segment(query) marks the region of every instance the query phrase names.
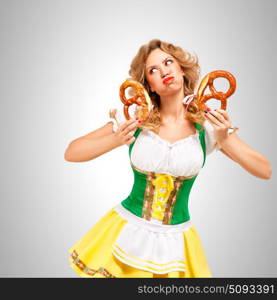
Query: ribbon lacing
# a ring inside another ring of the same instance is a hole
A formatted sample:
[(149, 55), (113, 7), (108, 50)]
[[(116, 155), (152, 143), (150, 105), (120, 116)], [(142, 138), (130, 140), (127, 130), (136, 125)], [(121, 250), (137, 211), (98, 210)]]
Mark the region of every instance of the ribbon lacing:
[(182, 101), (183, 104), (186, 105), (185, 109), (185, 113), (186, 112), (189, 105), (196, 95), (197, 94), (189, 94), (191, 95), (187, 95)]

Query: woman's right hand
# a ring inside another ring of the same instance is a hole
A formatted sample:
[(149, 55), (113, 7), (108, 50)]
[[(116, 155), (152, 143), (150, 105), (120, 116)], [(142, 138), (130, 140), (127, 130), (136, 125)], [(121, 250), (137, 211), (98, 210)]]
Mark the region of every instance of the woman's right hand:
[(129, 145), (135, 141), (135, 137), (133, 136), (140, 123), (139, 124), (139, 120), (134, 119), (130, 119), (120, 125), (114, 134), (115, 138), (117, 141), (119, 145), (125, 145), (123, 144)]

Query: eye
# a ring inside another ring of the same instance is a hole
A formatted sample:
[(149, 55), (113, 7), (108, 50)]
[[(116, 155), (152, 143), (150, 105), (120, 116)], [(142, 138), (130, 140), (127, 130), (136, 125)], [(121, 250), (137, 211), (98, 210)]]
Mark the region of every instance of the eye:
[(166, 66), (169, 61), (171, 65), (172, 62), (173, 64), (173, 60), (169, 59), (166, 61)]
[(155, 68), (150, 69), (150, 72), (148, 73), (152, 74), (153, 72), (153, 70), (158, 70)]

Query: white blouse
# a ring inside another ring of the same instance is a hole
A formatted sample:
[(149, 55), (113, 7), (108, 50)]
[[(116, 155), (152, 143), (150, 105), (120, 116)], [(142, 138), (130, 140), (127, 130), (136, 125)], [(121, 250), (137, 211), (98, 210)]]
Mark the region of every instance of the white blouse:
[[(162, 138), (157, 134), (150, 130), (142, 130), (135, 141), (131, 153), (131, 161), (134, 166), (141, 170), (172, 175), (173, 176), (192, 176), (198, 174), (202, 167), (204, 157), (199, 137), (199, 132), (197, 131), (196, 133), (172, 143)], [(205, 131), (206, 155), (211, 154), (214, 150), (218, 152), (219, 148), (214, 137), (213, 128), (211, 124), (206, 120), (203, 124)], [(119, 125), (126, 121), (122, 113), (117, 109), (116, 116)], [(114, 130), (117, 130), (117, 125), (114, 121)]]

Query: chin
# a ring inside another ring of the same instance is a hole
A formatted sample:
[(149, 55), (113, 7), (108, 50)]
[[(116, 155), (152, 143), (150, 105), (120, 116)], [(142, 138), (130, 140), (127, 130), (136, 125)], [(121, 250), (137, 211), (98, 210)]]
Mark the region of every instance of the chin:
[(164, 92), (164, 93), (159, 94), (162, 96), (167, 96), (176, 94), (180, 93), (181, 89), (182, 91), (182, 86), (177, 86), (173, 84), (170, 84), (172, 85), (168, 87)]

